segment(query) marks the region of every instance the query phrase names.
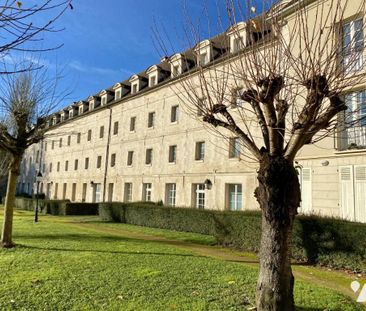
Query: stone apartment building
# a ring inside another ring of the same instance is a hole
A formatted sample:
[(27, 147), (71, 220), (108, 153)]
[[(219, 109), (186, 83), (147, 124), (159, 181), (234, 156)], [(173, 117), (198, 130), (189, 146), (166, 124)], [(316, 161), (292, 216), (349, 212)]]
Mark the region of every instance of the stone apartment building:
[[(223, 138), (208, 130), (199, 115), (192, 114), (187, 104), (183, 103), (177, 93), (184, 92), (179, 81), (185, 78), (187, 72), (194, 71), (198, 63), (207, 66), (219, 66), (234, 59), (239, 51), (251, 47), (238, 44), (237, 35), (258, 40), (266, 37), (267, 31), (254, 38), (253, 33), (249, 33), (246, 23), (242, 22), (235, 26), (236, 31), (228, 31), (214, 38), (202, 41), (193, 49), (162, 59), (159, 63), (84, 100), (73, 103), (50, 117), (46, 137), (41, 143), (29, 148), (22, 164), (22, 174), (18, 181), (18, 192), (34, 193), (36, 189), (36, 175), (41, 170), (39, 192), (45, 193), (47, 198), (68, 200), (80, 202), (121, 201), (161, 201), (170, 206), (216, 209), (245, 210), (258, 208), (253, 193), (256, 186), (256, 164), (246, 158), (246, 151), (236, 137)], [(298, 154), (297, 163), (302, 192), (302, 204), (299, 212), (333, 216), (366, 223), (366, 119), (362, 119), (354, 127), (314, 144), (308, 145)], [(348, 17), (341, 23), (343, 40), (355, 41), (363, 47), (363, 16), (355, 15), (355, 8), (350, 6), (344, 14)], [(359, 110), (359, 117), (366, 114), (366, 90), (364, 85), (359, 85), (345, 93), (345, 99), (349, 107)], [(315, 18), (309, 13), (309, 23), (316, 23)], [(233, 110), (240, 110), (239, 100)], [(291, 16), (289, 12), (288, 27), (291, 27)], [(361, 60), (364, 56), (363, 48), (359, 54)], [(286, 4), (281, 10), (291, 10)], [(313, 1), (309, 1), (309, 11)]]

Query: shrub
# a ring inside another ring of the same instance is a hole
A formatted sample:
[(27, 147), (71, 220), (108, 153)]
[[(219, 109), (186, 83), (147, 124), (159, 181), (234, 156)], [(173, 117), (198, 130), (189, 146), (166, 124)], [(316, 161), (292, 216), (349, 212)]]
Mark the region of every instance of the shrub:
[[(261, 217), (260, 212), (252, 211), (237, 212), (233, 211), (222, 211), (202, 210), (187, 208), (171, 208), (149, 203), (104, 203), (99, 205), (99, 214), (102, 220), (126, 223), (143, 226), (212, 235), (216, 237), (218, 244), (246, 251), (258, 252), (260, 247)], [(345, 268), (355, 270), (366, 271), (366, 241), (364, 237), (366, 233), (366, 224), (354, 223), (332, 218), (324, 218), (316, 216), (298, 216), (295, 222), (293, 240), (293, 259), (304, 261), (314, 264), (328, 265), (337, 268)]]
[[(73, 203), (68, 200), (47, 200), (39, 199), (38, 203), (40, 211), (44, 214), (59, 215), (96, 215), (98, 210), (98, 204), (94, 203)], [(36, 199), (22, 198), (16, 197), (16, 208), (20, 209), (29, 210), (34, 210), (36, 203)]]

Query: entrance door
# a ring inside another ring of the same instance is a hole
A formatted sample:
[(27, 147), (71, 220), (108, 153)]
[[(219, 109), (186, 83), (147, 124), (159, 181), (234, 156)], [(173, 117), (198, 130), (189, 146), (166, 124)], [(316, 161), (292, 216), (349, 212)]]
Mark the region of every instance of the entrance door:
[(341, 214), (342, 218), (347, 220), (354, 221), (355, 219), (354, 198), (353, 175), (353, 166), (344, 166), (339, 168), (340, 179), (341, 201), (340, 199), (341, 205)]

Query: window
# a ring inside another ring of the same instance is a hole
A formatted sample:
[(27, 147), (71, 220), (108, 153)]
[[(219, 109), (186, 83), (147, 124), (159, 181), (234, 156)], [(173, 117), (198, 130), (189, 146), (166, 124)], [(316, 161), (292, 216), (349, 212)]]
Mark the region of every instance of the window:
[(39, 163), (39, 153), (40, 155), (39, 150), (37, 150), (36, 155), (36, 163)]
[(109, 183), (108, 188), (108, 201), (111, 202), (113, 201), (114, 185), (113, 183)]
[(166, 185), (166, 205), (174, 207), (176, 204), (176, 184), (174, 183), (169, 183), (167, 184)]
[(115, 92), (115, 100), (117, 100), (121, 98), (121, 91), (119, 90)]
[(230, 138), (229, 143), (229, 158), (239, 158), (240, 156), (240, 141), (238, 137), (234, 138)]
[(94, 184), (93, 185), (93, 202), (100, 202), (101, 200), (101, 185), (100, 183), (96, 183)]
[(79, 144), (81, 141), (81, 133), (78, 133), (77, 136), (77, 143)]
[(68, 171), (69, 161), (65, 161), (65, 171)]
[(84, 165), (85, 169), (87, 169), (89, 168), (89, 158), (87, 158), (89, 157), (85, 158), (85, 167)]
[(75, 159), (74, 164), (74, 170), (78, 170), (78, 159)]
[(102, 156), (98, 156), (97, 159), (97, 168), (101, 168), (102, 160)]
[(199, 142), (196, 142), (195, 155), (195, 160), (199, 161), (203, 161), (204, 160), (205, 152), (205, 142), (203, 141)]
[(152, 128), (154, 127), (155, 119), (155, 112), (150, 112), (148, 115), (148, 128)]
[(142, 200), (147, 202), (151, 201), (152, 197), (152, 184), (150, 183), (144, 183), (143, 186), (143, 195)]
[(52, 145), (51, 149), (53, 150), (55, 145), (55, 143), (56, 142), (52, 141)]
[(63, 190), (62, 199), (65, 200), (66, 199), (67, 189), (67, 183), (64, 183), (63, 186)]
[(44, 146), (46, 152), (47, 150), (47, 142), (45, 142), (45, 148)]
[(101, 126), (100, 129), (99, 138), (103, 138), (104, 136), (104, 126)]
[(53, 166), (51, 162), (49, 165), (49, 171), (51, 174), (52, 170), (52, 166)]
[(133, 84), (132, 87), (132, 94), (134, 94), (138, 92), (138, 85), (137, 84)]
[(199, 56), (199, 65), (203, 66), (207, 64), (208, 62), (208, 55), (205, 51), (205, 53), (201, 53)]
[(116, 158), (116, 154), (114, 153), (112, 154), (111, 155), (111, 165), (110, 163), (111, 167), (113, 167), (115, 166)]
[(131, 132), (135, 131), (136, 121), (136, 117), (131, 117), (130, 120), (130, 132)]
[(228, 184), (226, 185), (227, 189), (227, 205), (230, 210), (241, 210), (242, 208), (242, 185), (240, 184)]
[(60, 162), (57, 162), (57, 172), (61, 171), (60, 170)]
[(193, 206), (196, 208), (200, 209), (204, 209), (205, 205), (205, 185), (203, 184), (193, 184), (194, 196), (194, 202)]
[(82, 202), (85, 202), (86, 201), (87, 189), (87, 183), (83, 183), (82, 190)]
[(150, 79), (150, 87), (152, 87), (156, 85), (156, 76), (152, 76)]
[(119, 126), (119, 122), (117, 121), (115, 122), (114, 123), (113, 130), (113, 134), (116, 135), (118, 134)]
[(241, 37), (238, 37), (234, 38), (233, 43), (233, 53), (235, 53), (243, 49), (244, 46), (243, 37), (239, 36)]
[(62, 138), (60, 138), (59, 142), (59, 146), (61, 149), (62, 145)]
[(58, 198), (58, 183), (55, 184), (54, 199), (56, 199)]
[(105, 95), (103, 98), (102, 96), (102, 100), (101, 104), (102, 106), (106, 104), (107, 103), (107, 99)]
[(342, 61), (344, 69), (348, 72), (352, 72), (361, 70), (363, 65), (363, 55), (364, 43), (363, 24), (363, 20), (364, 19), (360, 18), (343, 24), (342, 31), (343, 31), (342, 46), (343, 57)]
[(71, 136), (69, 135), (67, 139), (67, 145), (70, 146), (71, 144)]
[(124, 202), (131, 202), (132, 200), (132, 183), (125, 183), (124, 190)]
[(176, 163), (176, 159), (177, 147), (176, 145), (171, 145), (173, 146), (169, 146), (169, 163)]
[(179, 75), (179, 65), (176, 65), (172, 67), (172, 76), (175, 77)]
[(76, 189), (77, 185), (78, 184), (74, 183), (72, 185), (72, 195), (71, 200), (74, 201), (75, 201), (76, 197)]
[(146, 149), (146, 153), (145, 164), (147, 165), (151, 165), (152, 163), (152, 155), (153, 149), (149, 148), (150, 149)]
[(90, 141), (91, 141), (92, 132), (91, 128), (89, 131), (88, 129), (87, 140)]
[(232, 97), (231, 108), (243, 107), (244, 105), (244, 100), (241, 98), (243, 90), (241, 88), (237, 88), (232, 90)]
[(133, 162), (133, 153), (135, 152), (131, 151), (128, 151), (127, 161), (127, 165), (130, 166), (132, 166)]
[(79, 108), (79, 115), (83, 113), (83, 108), (81, 105)]
[(178, 121), (179, 117), (179, 106), (177, 105), (171, 107), (171, 122), (173, 123)]
[(345, 97), (345, 102), (347, 106), (347, 109), (345, 113), (346, 132), (345, 143), (344, 149), (354, 149), (366, 147), (366, 91), (364, 90), (362, 91), (348, 93)]

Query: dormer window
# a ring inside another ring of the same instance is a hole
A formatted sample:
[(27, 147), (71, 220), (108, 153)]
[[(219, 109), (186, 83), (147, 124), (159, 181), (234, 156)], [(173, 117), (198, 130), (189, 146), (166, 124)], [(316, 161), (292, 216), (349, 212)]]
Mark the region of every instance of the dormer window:
[(197, 60), (197, 61), (200, 66), (204, 66), (208, 64), (214, 57), (213, 48), (212, 42), (208, 40), (204, 40), (197, 45), (195, 49)]
[(107, 104), (107, 97), (105, 96), (103, 96), (101, 100), (102, 107), (103, 106)]
[(73, 116), (73, 110), (70, 110), (69, 113), (69, 118), (72, 118)]
[(94, 102), (95, 101), (89, 103), (89, 111), (93, 110), (94, 108)]
[(132, 94), (136, 94), (138, 91), (138, 84), (136, 83), (134, 84), (132, 84)]
[(150, 77), (149, 83), (149, 87), (152, 87), (156, 85), (156, 76), (151, 76), (153, 77)]
[(232, 53), (236, 53), (243, 49), (246, 45), (247, 35), (247, 25), (245, 22), (241, 22), (237, 24), (228, 29), (227, 35), (229, 36), (230, 42), (230, 52)]
[(115, 100), (117, 100), (121, 98), (121, 91), (119, 90), (118, 89), (115, 93)]
[(55, 116), (52, 120), (52, 125), (56, 125), (56, 121), (57, 121)]
[(199, 55), (199, 64), (202, 66), (206, 65), (208, 62), (208, 55), (207, 53), (203, 53)]
[(175, 77), (179, 75), (179, 66), (177, 65), (173, 66), (172, 67), (172, 77)]
[(66, 115), (62, 114), (61, 113), (60, 122), (63, 122), (65, 120), (65, 116)]
[(83, 106), (80, 106), (79, 109), (79, 115), (83, 113)]

